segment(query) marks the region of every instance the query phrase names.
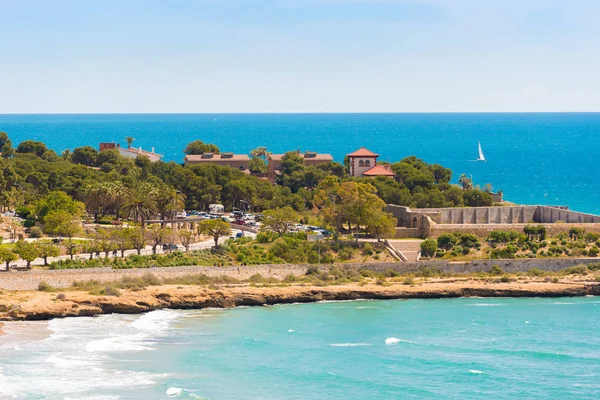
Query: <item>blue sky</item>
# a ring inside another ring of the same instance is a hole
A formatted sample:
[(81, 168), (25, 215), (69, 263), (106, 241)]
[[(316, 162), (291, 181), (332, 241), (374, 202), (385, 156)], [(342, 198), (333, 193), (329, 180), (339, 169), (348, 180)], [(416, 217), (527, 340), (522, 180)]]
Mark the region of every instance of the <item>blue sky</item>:
[(514, 111), (600, 111), (600, 23), (600, 0), (81, 0), (0, 0), (0, 113), (171, 112), (397, 112)]

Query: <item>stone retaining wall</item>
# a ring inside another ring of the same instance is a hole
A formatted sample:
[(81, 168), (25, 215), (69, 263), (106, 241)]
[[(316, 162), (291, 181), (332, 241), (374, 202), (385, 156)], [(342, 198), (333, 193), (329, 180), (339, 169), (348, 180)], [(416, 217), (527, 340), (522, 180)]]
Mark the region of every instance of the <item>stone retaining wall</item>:
[[(183, 276), (189, 274), (205, 274), (209, 276), (227, 275), (241, 280), (246, 279), (255, 274), (282, 279), (291, 274), (298, 276), (306, 273), (308, 267), (316, 265), (298, 264), (275, 265), (212, 267), (202, 267), (198, 266), (113, 270), (109, 268), (72, 269), (58, 270), (37, 270), (0, 273), (0, 289), (9, 290), (36, 290), (41, 280), (57, 288), (63, 288), (71, 286), (76, 281), (96, 280), (102, 282), (115, 281), (127, 276), (132, 277), (140, 277), (147, 273), (151, 273), (160, 278), (169, 278)], [(500, 260), (478, 260), (461, 263), (438, 260), (411, 262), (351, 263), (338, 264), (337, 267), (357, 270), (368, 269), (377, 272), (384, 272), (391, 269), (403, 273), (416, 273), (424, 267), (434, 267), (445, 273), (459, 274), (463, 273), (486, 272), (495, 265), (500, 266), (504, 271), (513, 273), (520, 272), (526, 272), (535, 268), (545, 271), (552, 271), (556, 272), (576, 265), (600, 262), (597, 258), (558, 258), (554, 259), (522, 259)], [(330, 265), (319, 265), (320, 270), (327, 270)]]

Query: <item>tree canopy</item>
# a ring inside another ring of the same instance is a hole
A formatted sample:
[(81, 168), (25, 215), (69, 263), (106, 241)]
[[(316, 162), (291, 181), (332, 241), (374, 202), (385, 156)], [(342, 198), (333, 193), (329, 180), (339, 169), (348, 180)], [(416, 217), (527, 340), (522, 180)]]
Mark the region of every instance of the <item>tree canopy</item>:
[(205, 153), (209, 153), (220, 154), (220, 149), (216, 145), (212, 144), (205, 143), (200, 140), (196, 140), (196, 141), (189, 143), (186, 147), (183, 152), (187, 155), (200, 155)]

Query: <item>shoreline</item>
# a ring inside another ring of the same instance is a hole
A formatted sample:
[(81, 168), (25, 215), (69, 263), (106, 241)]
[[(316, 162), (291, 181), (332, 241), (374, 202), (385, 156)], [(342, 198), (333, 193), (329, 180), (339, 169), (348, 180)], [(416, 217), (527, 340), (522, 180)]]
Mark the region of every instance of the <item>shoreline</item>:
[(262, 306), (279, 304), (308, 303), (331, 300), (382, 300), (405, 299), (431, 299), (473, 297), (574, 297), (600, 296), (600, 284), (588, 281), (565, 281), (554, 283), (539, 280), (517, 281), (508, 283), (479, 281), (471, 278), (446, 280), (429, 280), (409, 285), (397, 282), (384, 285), (355, 283), (329, 286), (299, 285), (218, 285), (162, 285), (124, 291), (117, 296), (97, 295), (81, 291), (64, 291), (59, 299), (56, 293), (33, 291), (3, 292), (0, 297), (0, 321), (35, 321), (66, 317), (89, 316), (118, 313), (123, 314), (138, 314), (163, 309), (232, 308), (242, 306)]

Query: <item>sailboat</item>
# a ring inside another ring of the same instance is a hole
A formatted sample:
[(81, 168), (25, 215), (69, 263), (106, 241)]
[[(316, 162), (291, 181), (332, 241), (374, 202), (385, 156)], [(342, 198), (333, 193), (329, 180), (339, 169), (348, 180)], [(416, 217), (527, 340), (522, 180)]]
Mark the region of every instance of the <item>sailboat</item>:
[(484, 162), (486, 161), (485, 156), (484, 156), (480, 142), (478, 142), (478, 149), (479, 155), (477, 159), (477, 161)]

